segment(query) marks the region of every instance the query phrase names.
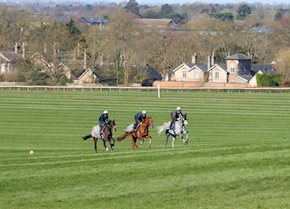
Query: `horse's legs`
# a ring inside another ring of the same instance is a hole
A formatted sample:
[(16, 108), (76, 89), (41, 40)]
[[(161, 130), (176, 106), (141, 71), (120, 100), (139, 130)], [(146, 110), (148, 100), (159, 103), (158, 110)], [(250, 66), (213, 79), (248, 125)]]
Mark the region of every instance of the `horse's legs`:
[(152, 140), (152, 136), (148, 134), (146, 138), (149, 139), (149, 148), (151, 148)]
[(183, 143), (185, 146), (188, 142), (188, 134), (186, 131), (182, 133), (185, 134), (185, 140), (182, 134), (182, 137)]
[(173, 136), (172, 144), (172, 148), (175, 148), (175, 144), (176, 136)]
[(167, 147), (169, 135), (170, 135), (169, 132), (169, 130), (166, 130), (166, 135), (165, 146)]
[(106, 145), (106, 141), (107, 140), (103, 139), (103, 142), (105, 150), (108, 151), (109, 150)]
[(93, 137), (94, 141), (94, 146), (96, 154), (97, 152), (97, 138)]
[(133, 142), (134, 140), (134, 144), (135, 148), (139, 148), (138, 147), (136, 143), (137, 143), (137, 138), (134, 138)]
[(113, 150), (112, 144), (111, 141), (113, 139), (109, 139), (111, 140), (108, 140), (109, 145), (111, 150)]
[(188, 132), (186, 132), (186, 138), (185, 142), (187, 142), (184, 144), (188, 144)]
[(111, 138), (110, 142), (111, 150), (113, 150), (113, 146), (115, 145), (115, 139), (113, 138)]
[(138, 140), (134, 137), (133, 136), (131, 133), (130, 136), (132, 145), (132, 149), (135, 150), (135, 148), (139, 147), (136, 145), (136, 140)]

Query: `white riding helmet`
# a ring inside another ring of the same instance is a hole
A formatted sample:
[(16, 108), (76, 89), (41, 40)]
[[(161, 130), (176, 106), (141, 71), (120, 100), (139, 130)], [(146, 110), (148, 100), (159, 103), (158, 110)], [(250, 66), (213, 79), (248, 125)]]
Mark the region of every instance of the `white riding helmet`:
[(181, 111), (181, 107), (176, 107), (176, 111)]
[(146, 111), (143, 110), (142, 113), (142, 115), (146, 115)]
[(102, 113), (107, 114), (108, 114), (108, 111), (106, 110)]

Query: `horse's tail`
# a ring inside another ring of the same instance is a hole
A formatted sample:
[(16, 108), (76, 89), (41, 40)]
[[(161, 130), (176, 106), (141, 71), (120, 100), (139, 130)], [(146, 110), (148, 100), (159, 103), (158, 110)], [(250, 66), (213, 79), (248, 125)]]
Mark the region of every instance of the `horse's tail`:
[(165, 129), (165, 127), (163, 126), (159, 126), (157, 127), (158, 129), (158, 134), (160, 135)]
[(116, 139), (118, 140), (116, 141), (121, 141), (127, 137), (127, 132), (124, 132), (124, 134), (120, 136), (119, 135)]

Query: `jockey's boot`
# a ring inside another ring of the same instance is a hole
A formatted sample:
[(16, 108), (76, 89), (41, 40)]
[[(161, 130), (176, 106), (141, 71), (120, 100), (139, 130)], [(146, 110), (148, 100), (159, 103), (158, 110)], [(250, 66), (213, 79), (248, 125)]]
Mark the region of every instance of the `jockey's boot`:
[(85, 135), (87, 136), (83, 136), (82, 139), (85, 140), (86, 140), (92, 137), (91, 135)]

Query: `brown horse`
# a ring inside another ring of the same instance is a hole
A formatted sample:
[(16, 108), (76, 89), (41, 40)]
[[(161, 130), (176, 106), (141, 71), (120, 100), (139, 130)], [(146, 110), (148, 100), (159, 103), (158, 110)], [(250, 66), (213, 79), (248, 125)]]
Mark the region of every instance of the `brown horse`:
[(118, 141), (120, 141), (124, 139), (128, 136), (131, 138), (132, 145), (132, 149), (134, 149), (134, 150), (138, 147), (136, 144), (137, 139), (143, 140), (141, 141), (141, 145), (144, 141), (144, 139), (149, 139), (149, 148), (151, 148), (152, 138), (153, 137), (149, 134), (148, 127), (153, 128), (153, 121), (151, 117), (149, 115), (147, 118), (143, 120), (141, 124), (139, 126), (137, 132), (133, 131), (127, 132), (129, 131), (125, 131), (124, 134), (118, 137), (117, 138)]
[(90, 134), (81, 138), (84, 140), (86, 140), (92, 137), (93, 137), (94, 143), (95, 152), (97, 153), (97, 143), (98, 139), (102, 139), (103, 141), (104, 148), (105, 148), (107, 152), (109, 150), (106, 145), (106, 142), (108, 142), (111, 150), (113, 150), (114, 142), (115, 144), (115, 138), (114, 140), (112, 130), (116, 131), (116, 125), (115, 120), (109, 120), (108, 123), (106, 123), (102, 130), (102, 136), (100, 136), (100, 129), (99, 125), (94, 126), (92, 129)]

